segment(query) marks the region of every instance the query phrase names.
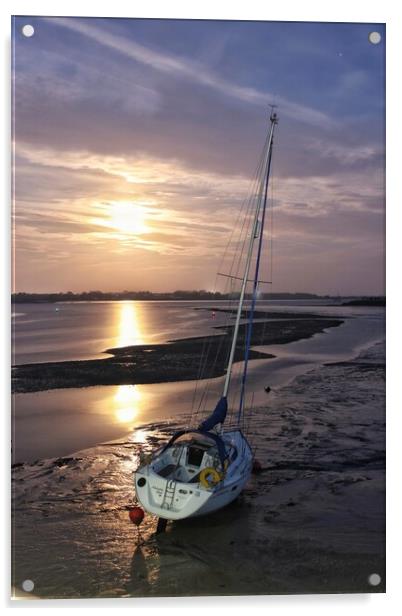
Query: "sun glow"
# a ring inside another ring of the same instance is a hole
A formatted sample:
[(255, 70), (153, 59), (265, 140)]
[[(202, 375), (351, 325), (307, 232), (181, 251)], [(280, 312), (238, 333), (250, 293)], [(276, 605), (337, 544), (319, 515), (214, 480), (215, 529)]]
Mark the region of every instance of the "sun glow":
[(149, 229), (146, 224), (146, 211), (142, 206), (135, 202), (122, 201), (110, 203), (108, 207), (108, 214), (107, 225), (125, 235), (138, 235), (147, 232)]

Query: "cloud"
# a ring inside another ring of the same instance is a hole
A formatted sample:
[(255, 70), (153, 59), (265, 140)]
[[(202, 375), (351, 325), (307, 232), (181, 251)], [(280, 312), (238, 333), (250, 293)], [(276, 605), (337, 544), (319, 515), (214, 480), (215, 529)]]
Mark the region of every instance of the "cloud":
[(160, 53), (148, 47), (122, 37), (77, 18), (64, 18), (52, 17), (47, 19), (50, 23), (58, 25), (83, 35), (95, 41), (99, 44), (162, 73), (197, 82), (214, 90), (224, 95), (246, 103), (268, 106), (273, 100), (280, 106), (282, 113), (298, 121), (329, 129), (336, 127), (336, 122), (325, 113), (297, 103), (272, 93), (233, 83), (225, 79), (201, 63), (193, 61), (166, 53)]
[(87, 102), (98, 107), (115, 108), (123, 112), (141, 116), (146, 115), (153, 115), (160, 109), (161, 97), (151, 80), (138, 72), (131, 70), (129, 79), (125, 70), (117, 63), (103, 57), (101, 64), (95, 54), (85, 54), (84, 58), (78, 49), (69, 49), (68, 56), (57, 50), (37, 49), (33, 55), (23, 48), (18, 50), (18, 63), (13, 76), (17, 98), (16, 102), (20, 111), (31, 109), (33, 101), (38, 101), (45, 106), (51, 104), (75, 106)]
[[(51, 148), (37, 148), (28, 143), (19, 142), (15, 144), (16, 155), (29, 174), (30, 168), (28, 164), (42, 167), (46, 174), (52, 169), (63, 174), (70, 170), (76, 174), (75, 180), (86, 179), (92, 186), (96, 181), (96, 174), (100, 174), (104, 184), (109, 178), (109, 187), (122, 191), (147, 191), (148, 197), (147, 205), (153, 205), (156, 199), (161, 200), (183, 194), (196, 199), (217, 199), (221, 201), (228, 198), (238, 200), (244, 198), (250, 185), (250, 179), (241, 175), (222, 174), (198, 170), (185, 165), (181, 161), (174, 159), (160, 159), (143, 155), (131, 156), (121, 156), (105, 155), (84, 151), (61, 151)], [(101, 188), (105, 191), (105, 184)], [(20, 166), (21, 173), (24, 168)], [(212, 207), (217, 208), (215, 203)]]
[[(98, 155), (83, 151), (62, 152), (49, 148), (37, 149), (30, 144), (18, 143), (19, 184), (26, 185), (25, 176), (32, 182), (32, 173), (41, 190), (35, 201), (31, 201), (29, 189), (19, 200), (16, 221), (17, 250), (29, 260), (30, 253), (35, 263), (45, 258), (63, 268), (80, 256), (90, 264), (83, 269), (87, 276), (92, 267), (93, 253), (98, 254), (101, 263), (108, 259), (128, 275), (132, 259), (137, 263), (143, 254), (149, 254), (145, 270), (160, 271), (160, 257), (168, 268), (166, 259), (187, 257), (207, 280), (207, 264), (213, 260), (212, 269), (216, 267), (226, 245), (243, 199), (250, 193), (250, 180), (243, 176), (203, 172), (184, 165), (177, 160), (150, 158), (143, 155), (130, 157)], [(336, 260), (341, 258), (339, 250), (352, 255), (353, 248), (364, 256), (360, 247), (368, 242), (374, 249), (383, 210), (382, 176), (379, 170), (374, 176), (371, 170), (355, 172), (345, 170), (335, 176), (286, 177), (274, 179), (275, 225), (275, 255), (280, 257), (282, 269), (286, 263), (292, 272), (299, 258), (320, 260), (331, 253)], [(142, 208), (146, 229), (136, 234), (116, 228), (111, 215), (114, 205), (122, 201), (131, 203), (133, 208)], [(227, 255), (229, 260), (242, 238), (235, 234)], [(65, 195), (61, 189), (70, 179), (70, 191)], [(356, 158), (370, 156), (364, 149), (356, 154)], [(126, 255), (127, 263), (116, 265), (121, 255)], [(138, 270), (138, 281), (142, 273)]]
[(373, 144), (344, 144), (337, 143), (332, 140), (314, 139), (309, 140), (308, 147), (310, 151), (319, 152), (322, 157), (333, 159), (345, 166), (348, 166), (363, 163), (377, 162), (382, 153), (382, 148)]

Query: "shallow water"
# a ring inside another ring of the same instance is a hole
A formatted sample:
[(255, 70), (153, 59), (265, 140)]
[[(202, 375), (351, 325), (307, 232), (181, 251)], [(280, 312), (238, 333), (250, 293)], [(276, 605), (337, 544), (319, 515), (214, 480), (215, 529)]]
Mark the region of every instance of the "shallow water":
[[(197, 385), (197, 394), (194, 399), (196, 383), (192, 381), (146, 385), (104, 386), (19, 394), (13, 395), (13, 426), (14, 430), (13, 457), (14, 462), (31, 461), (39, 458), (69, 454), (82, 448), (95, 445), (103, 441), (118, 438), (146, 423), (172, 420), (193, 410), (194, 420), (212, 410), (222, 390), (222, 377)], [(266, 404), (269, 399), (263, 388), (268, 385), (275, 390), (290, 382), (295, 377), (325, 362), (346, 360), (353, 357), (363, 349), (384, 338), (384, 311), (380, 308), (352, 308), (325, 306), (292, 306), (275, 304), (275, 311), (315, 312), (319, 314), (347, 314), (345, 321), (340, 327), (330, 329), (311, 338), (284, 345), (274, 345), (258, 348), (275, 355), (274, 359), (250, 361), (247, 402), (252, 406)], [(211, 309), (193, 310), (200, 305), (180, 302), (166, 307), (162, 302), (143, 302), (141, 309), (148, 315), (143, 322), (154, 324), (163, 320), (163, 316), (176, 314), (176, 321), (172, 318), (169, 331), (172, 337), (205, 334), (222, 321), (227, 319), (227, 314), (217, 312), (212, 319)], [(229, 402), (232, 408), (237, 408), (242, 363), (238, 363), (235, 368), (232, 393)], [(115, 303), (107, 303), (96, 309), (106, 314), (125, 309)], [(28, 351), (21, 342), (20, 358)], [(45, 352), (51, 355), (53, 351), (53, 342)], [(84, 308), (92, 314), (92, 306), (87, 303)], [(137, 302), (128, 302), (130, 311)], [(65, 335), (59, 331), (56, 341)], [(144, 329), (143, 340), (147, 337), (145, 325)], [(41, 307), (39, 312), (48, 308)]]
[(213, 332), (213, 326), (226, 323), (225, 313), (217, 313), (213, 318), (210, 312), (193, 310), (197, 306), (206, 306), (203, 302), (185, 302), (121, 301), (119, 302), (86, 302), (30, 304), (22, 304), (18, 306), (13, 319), (13, 364), (31, 363), (77, 359), (87, 359), (102, 358), (106, 349), (143, 344), (156, 344), (174, 338), (183, 338)]
[[(103, 357), (106, 349), (137, 344), (154, 344), (173, 339), (217, 333), (214, 327), (228, 323), (228, 314), (219, 311), (215, 313), (207, 308), (215, 306), (222, 308), (233, 306), (226, 302), (162, 301), (126, 301), (122, 302), (90, 302), (17, 304), (14, 308), (13, 319), (13, 364), (31, 363), (77, 359), (90, 359)], [(357, 316), (368, 314), (383, 314), (384, 310), (377, 308), (327, 306), (313, 302), (307, 304), (272, 302), (258, 302), (258, 309), (271, 309), (283, 312), (313, 312), (324, 316), (333, 315)]]

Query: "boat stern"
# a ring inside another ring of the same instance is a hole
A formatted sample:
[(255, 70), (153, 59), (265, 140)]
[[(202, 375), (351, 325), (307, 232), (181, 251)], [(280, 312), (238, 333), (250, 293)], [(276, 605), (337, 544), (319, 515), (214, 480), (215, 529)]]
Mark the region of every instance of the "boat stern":
[(137, 497), (143, 507), (147, 511), (167, 520), (176, 520), (190, 517), (196, 514), (207, 502), (211, 497), (214, 491), (200, 488), (199, 484), (189, 483), (184, 483), (171, 479), (164, 478), (154, 472), (150, 466), (146, 466), (138, 469), (134, 475), (134, 480)]

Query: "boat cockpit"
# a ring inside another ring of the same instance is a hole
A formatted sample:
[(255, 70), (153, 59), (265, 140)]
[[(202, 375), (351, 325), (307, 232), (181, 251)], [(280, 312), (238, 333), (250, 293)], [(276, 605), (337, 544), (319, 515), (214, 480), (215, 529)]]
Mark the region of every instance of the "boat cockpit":
[(224, 448), (225, 456), (222, 460), (222, 448), (219, 452), (217, 441), (212, 437), (207, 434), (203, 434), (196, 432), (187, 432), (169, 443), (155, 459), (152, 464), (153, 470), (161, 477), (184, 483), (198, 483), (200, 480), (200, 475), (203, 469), (209, 468), (221, 470), (233, 461), (237, 455), (237, 451), (234, 446), (225, 444)]

